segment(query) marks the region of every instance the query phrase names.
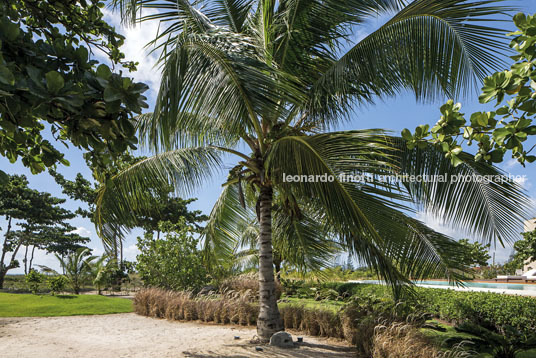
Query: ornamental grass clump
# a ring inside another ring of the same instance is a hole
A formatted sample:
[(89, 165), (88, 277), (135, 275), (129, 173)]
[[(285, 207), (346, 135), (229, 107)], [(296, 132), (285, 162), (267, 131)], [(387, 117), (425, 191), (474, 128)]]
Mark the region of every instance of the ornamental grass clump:
[(190, 292), (183, 292), (167, 291), (154, 288), (150, 288), (139, 291), (133, 300), (135, 312), (141, 315), (172, 320), (185, 320), (187, 321), (198, 320), (223, 324), (227, 324), (252, 325), (256, 323), (256, 318), (258, 314), (258, 306), (251, 303), (250, 297), (246, 294), (241, 294), (234, 292), (218, 295), (210, 295), (206, 296), (194, 295)]
[(372, 342), (372, 349), (368, 357), (377, 358), (463, 358), (475, 356), (475, 352), (465, 350), (462, 344), (454, 346), (451, 350), (441, 351), (434, 345), (421, 333), (415, 325), (409, 323), (399, 322), (386, 324), (380, 324), (375, 327)]
[[(219, 287), (220, 292), (224, 293), (229, 292), (238, 292), (250, 296), (252, 301), (259, 301), (259, 288), (258, 273), (248, 273), (237, 276), (228, 278), (221, 283)], [(281, 284), (276, 282), (276, 298), (279, 299), (283, 291)]]

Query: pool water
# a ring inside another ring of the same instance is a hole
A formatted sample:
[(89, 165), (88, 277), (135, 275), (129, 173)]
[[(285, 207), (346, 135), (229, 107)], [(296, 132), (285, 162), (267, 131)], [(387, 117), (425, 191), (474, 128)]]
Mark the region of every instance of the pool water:
[[(499, 290), (509, 290), (524, 291), (528, 291), (536, 293), (536, 284), (521, 284), (499, 283), (476, 282), (472, 282), (464, 282), (464, 286), (470, 288), (494, 289)], [(416, 281), (415, 284), (425, 286), (446, 286), (455, 287), (455, 286), (446, 281), (427, 280), (423, 281)], [(361, 282), (380, 284), (383, 282), (376, 280), (369, 280)]]
[[(521, 290), (520, 291), (536, 291), (536, 284), (519, 284), (499, 283), (477, 282), (464, 282), (464, 286), (469, 287), (481, 288), (496, 289)], [(453, 286), (449, 282), (445, 281), (436, 281), (431, 280), (427, 281), (419, 281), (415, 284), (425, 285), (442, 286)]]

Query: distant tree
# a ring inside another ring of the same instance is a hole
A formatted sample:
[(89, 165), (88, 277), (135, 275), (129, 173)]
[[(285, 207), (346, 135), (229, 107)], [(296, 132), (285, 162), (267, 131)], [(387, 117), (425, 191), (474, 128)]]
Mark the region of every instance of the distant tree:
[(44, 275), (41, 274), (35, 270), (32, 269), (26, 274), (25, 279), (26, 283), (29, 285), (30, 289), (33, 294), (37, 294), (39, 286), (44, 280), (45, 279)]
[(66, 200), (53, 197), (51, 194), (34, 190), (28, 187), (28, 182), (25, 176), (10, 175), (7, 184), (0, 186), (0, 215), (5, 216), (7, 224), (3, 239), (3, 244), (1, 248), (0, 265), (0, 288), (2, 287), (5, 276), (9, 270), (17, 267), (21, 264), (15, 258), (23, 246), (25, 248), (24, 259), (25, 273), (29, 272), (33, 263), (33, 255), (37, 247), (46, 251), (63, 255), (78, 248), (89, 239), (73, 233), (74, 227), (65, 222), (75, 216), (72, 212), (60, 207)]
[[(93, 174), (93, 180), (86, 179), (82, 174), (78, 173), (74, 180), (68, 180), (61, 174), (54, 170), (48, 170), (55, 180), (62, 188), (63, 193), (72, 199), (83, 203), (85, 207), (80, 207), (75, 211), (79, 215), (94, 221), (95, 209), (95, 203), (98, 191), (99, 184), (104, 182), (109, 178), (115, 175), (120, 171), (145, 158), (143, 157), (136, 157), (127, 152), (120, 155), (113, 161), (113, 165), (101, 166), (93, 166), (91, 162), (87, 162)], [(189, 211), (187, 206), (198, 199), (183, 199), (173, 195), (173, 187), (169, 186), (164, 188), (155, 189), (155, 195), (159, 198), (154, 203), (151, 210), (138, 214), (138, 225), (146, 231), (152, 233), (156, 232), (158, 239), (160, 235), (159, 223), (166, 221), (177, 224), (183, 217), (188, 225), (193, 225), (198, 232), (201, 228), (200, 224), (208, 219), (208, 216), (202, 214), (200, 210)], [(116, 257), (120, 266), (123, 261), (122, 246), (122, 241), (116, 241), (108, 251)]]
[(54, 295), (63, 291), (67, 285), (68, 281), (66, 277), (62, 275), (54, 275), (56, 276), (49, 277), (47, 281), (47, 285), (48, 287), (51, 291), (52, 295)]
[(64, 274), (68, 281), (74, 293), (79, 295), (82, 284), (89, 279), (91, 271), (90, 263), (95, 259), (95, 256), (90, 256), (91, 250), (82, 248), (73, 253), (69, 254), (65, 258), (58, 255), (56, 257), (65, 273)]
[(197, 200), (198, 199), (183, 199), (173, 196), (173, 188), (171, 187), (160, 189), (157, 195), (158, 198), (152, 210), (139, 215), (138, 221), (141, 228), (148, 232), (152, 233), (156, 232), (157, 238), (159, 238), (161, 230), (160, 225), (161, 222), (169, 222), (173, 224), (178, 224), (181, 222), (181, 218), (184, 218), (186, 224), (194, 227), (195, 231), (200, 231), (201, 227), (200, 224), (208, 219), (208, 215), (203, 215), (201, 210), (190, 211), (187, 207), (188, 205)]
[(514, 244), (515, 256), (516, 257), (523, 261), (528, 260), (532, 261), (536, 260), (536, 230), (532, 230), (534, 231), (526, 232), (522, 233), (523, 239), (518, 241)]
[(489, 261), (491, 257), (489, 254), (490, 245), (483, 245), (479, 242), (475, 242), (471, 243), (468, 239), (463, 239), (458, 242), (464, 246), (460, 249), (463, 250), (460, 254), (463, 258), (464, 262), (469, 266), (487, 266)]
[(514, 243), (514, 251), (510, 258), (508, 262), (508, 266), (514, 271), (518, 269), (523, 269), (525, 261), (532, 261), (536, 260), (536, 230), (531, 231), (522, 233), (523, 239), (519, 240)]
[(98, 291), (98, 295), (102, 295), (102, 289), (106, 287), (110, 280), (110, 274), (109, 276), (110, 268), (110, 262), (107, 255), (103, 255), (92, 262), (89, 265), (91, 272), (92, 278), (92, 282), (94, 286)]

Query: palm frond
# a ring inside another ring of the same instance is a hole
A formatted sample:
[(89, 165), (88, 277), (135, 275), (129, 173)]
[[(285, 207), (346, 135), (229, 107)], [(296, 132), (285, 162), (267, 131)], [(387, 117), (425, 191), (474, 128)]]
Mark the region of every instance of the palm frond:
[(217, 149), (206, 147), (180, 149), (163, 153), (144, 159), (122, 171), (108, 180), (99, 189), (96, 202), (95, 220), (99, 234), (105, 242), (120, 239), (125, 230), (136, 226), (136, 217), (141, 213), (149, 212), (154, 205), (157, 195), (153, 195), (154, 190), (163, 186), (170, 186), (175, 188), (179, 194), (189, 195), (221, 167), (221, 152)]
[[(275, 143), (266, 163), (267, 172), (272, 181), (283, 188), (288, 192), (294, 192), (297, 197), (310, 198), (310, 202), (324, 212), (331, 232), (336, 232), (349, 249), (364, 262), (374, 269), (390, 284), (398, 290), (401, 283), (409, 283), (407, 279), (394, 264), (388, 255), (384, 241), (388, 239), (382, 237), (364, 211), (361, 203), (354, 201), (347, 185), (341, 183), (325, 158), (313, 147), (309, 141), (311, 137), (285, 137)], [(292, 175), (333, 175), (333, 181), (321, 181), (289, 183), (282, 180), (281, 172)]]
[(250, 210), (242, 206), (240, 202), (238, 184), (232, 184), (224, 187), (224, 188), (212, 210), (203, 234), (203, 240), (205, 261), (209, 267), (216, 265), (221, 261), (225, 261), (235, 253), (240, 246), (240, 242), (243, 237), (243, 232), (244, 226), (251, 222), (254, 218)]
[[(441, 218), (454, 227), (468, 231), (481, 238), (486, 243), (501, 242), (515, 242), (522, 227), (522, 223), (529, 218), (533, 210), (530, 198), (522, 187), (508, 177), (507, 173), (498, 168), (482, 162), (475, 162), (471, 154), (463, 152), (459, 156), (465, 163), (454, 167), (441, 151), (431, 144), (424, 149), (408, 149), (403, 138), (392, 137), (388, 138), (394, 149), (390, 154), (393, 165), (399, 168), (398, 174), (409, 195), (419, 210), (429, 213), (436, 217)], [(430, 179), (418, 181), (408, 181), (411, 175)]]
[(206, 15), (216, 24), (227, 28), (236, 33), (244, 32), (244, 27), (247, 17), (249, 16), (254, 4), (254, 0), (215, 0), (207, 3), (208, 7), (205, 11)]
[[(173, 22), (172, 30), (167, 32), (162, 33), (157, 37), (163, 37), (174, 31), (180, 31), (185, 27), (195, 28), (197, 31), (202, 32), (214, 27), (208, 18), (198, 9), (193, 6), (189, 0), (112, 0), (111, 5), (113, 8), (118, 10), (124, 23), (131, 24), (153, 20), (157, 20), (161, 22)], [(144, 9), (153, 10), (157, 12), (152, 11), (148, 14), (144, 15)]]
[[(302, 101), (304, 94), (295, 80), (266, 65), (256, 58), (256, 51), (254, 46), (246, 36), (226, 31), (218, 31), (205, 35), (183, 33), (175, 45), (175, 49), (165, 60), (160, 89), (150, 127), (143, 133), (149, 133), (156, 145), (171, 150), (176, 133), (184, 128), (188, 132), (203, 136), (207, 129), (218, 130), (226, 134), (226, 142), (233, 142), (251, 133), (260, 138), (264, 137), (259, 118), (278, 118), (279, 114), (286, 111), (285, 104)], [(211, 122), (199, 124), (207, 119)]]
[[(332, 65), (312, 87), (310, 102), (306, 110), (312, 118), (324, 123), (338, 120), (352, 107), (348, 104), (359, 100), (370, 101), (370, 96), (390, 96), (407, 89), (413, 91), (417, 98), (422, 100), (433, 99), (440, 95), (455, 97), (463, 91), (475, 89), (477, 85), (491, 69), (497, 69), (502, 64), (508, 49), (504, 35), (505, 30), (484, 24), (484, 22), (497, 21), (497, 16), (504, 15), (513, 8), (497, 5), (503, 0), (484, 0), (480, 1), (460, 0), (416, 0), (397, 14), (389, 21), (357, 44)], [(341, 104), (347, 104), (340, 109)]]
[(283, 206), (278, 206), (273, 213), (273, 233), (274, 237), (273, 244), (274, 249), (283, 260), (285, 264), (297, 269), (300, 272), (305, 272), (319, 270), (328, 266), (337, 252), (338, 253), (343, 249), (335, 240), (335, 234), (328, 231), (321, 214), (313, 214), (312, 210), (308, 209), (306, 205), (301, 205), (301, 213), (300, 217), (296, 217)]

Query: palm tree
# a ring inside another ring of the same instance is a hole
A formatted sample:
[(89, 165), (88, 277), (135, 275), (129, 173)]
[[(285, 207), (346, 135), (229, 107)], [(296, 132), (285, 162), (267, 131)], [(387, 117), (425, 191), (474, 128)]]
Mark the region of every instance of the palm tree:
[[(160, 21), (163, 29), (153, 43), (161, 55), (162, 80), (153, 113), (140, 116), (138, 129), (143, 143), (159, 154), (136, 163), (108, 180), (99, 190), (96, 214), (100, 234), (108, 245), (115, 245), (125, 231), (136, 225), (134, 212), (147, 212), (154, 203), (153, 189), (168, 184), (187, 195), (224, 167), (223, 160), (236, 159), (205, 230), (205, 254), (214, 263), (232, 253), (241, 235), (239, 224), (248, 221), (252, 212), (258, 222), (260, 309), (257, 326), (258, 336), (264, 340), (283, 328), (275, 296), (273, 253), (273, 234), (284, 235), (297, 247), (316, 237), (334, 238), (350, 253), (374, 269), (398, 293), (410, 283), (409, 278), (417, 279), (441, 274), (455, 281), (462, 279), (464, 267), (456, 258), (459, 246), (453, 239), (432, 230), (411, 216), (417, 209), (429, 211), (490, 241), (513, 239), (528, 207), (525, 194), (515, 183), (455, 182), (414, 182), (400, 175), (473, 175), (502, 174), (499, 169), (472, 161), (470, 154), (459, 154), (465, 163), (455, 167), (433, 146), (408, 150), (404, 141), (381, 130), (329, 131), (348, 118), (356, 105), (410, 90), (422, 101), (445, 95), (452, 97), (472, 88), (492, 68), (499, 67), (504, 50), (503, 30), (487, 27), (483, 21), (493, 21), (509, 10), (490, 1), (446, 0), (418, 0), (410, 3), (400, 0), (222, 0), (204, 1), (170, 0), (116, 0), (125, 21)], [(357, 43), (351, 43), (353, 31), (368, 18), (384, 13), (394, 14), (387, 23)], [(341, 174), (367, 174), (368, 181), (360, 186), (342, 180)], [(330, 181), (288, 182), (294, 175), (322, 175)], [(385, 175), (399, 175), (394, 180), (383, 180)]]
[[(302, 217), (299, 221), (293, 222), (288, 221), (275, 223), (273, 235), (273, 260), (277, 280), (279, 281), (281, 268), (283, 264), (298, 270), (302, 275), (308, 272), (320, 270), (329, 266), (335, 255), (343, 249), (334, 237), (327, 237), (325, 232), (309, 217)], [(205, 247), (205, 254), (213, 254), (206, 261), (213, 270), (228, 264), (235, 266), (233, 272), (239, 272), (258, 267), (259, 261), (259, 223), (253, 205), (246, 206), (244, 199), (243, 217), (237, 218), (233, 224), (234, 228), (232, 234), (227, 233), (226, 240), (234, 247), (232, 251), (211, 251), (209, 247)], [(274, 211), (280, 211), (281, 203), (274, 201), (272, 207)], [(288, 216), (275, 214), (278, 219), (285, 220)], [(254, 198), (249, 198), (248, 203), (255, 203)], [(300, 226), (299, 230), (294, 229), (294, 225)], [(307, 235), (299, 235), (306, 230)], [(210, 244), (210, 241), (205, 241), (205, 244)]]
[(90, 264), (95, 258), (95, 256), (88, 256), (91, 251), (87, 248), (81, 248), (74, 252), (68, 255), (64, 258), (55, 253), (55, 255), (64, 271), (64, 274), (67, 278), (75, 294), (79, 294), (81, 286), (88, 277), (91, 271)]
[(102, 295), (102, 290), (107, 284), (109, 280), (109, 276), (108, 275), (109, 271), (109, 267), (110, 261), (108, 261), (108, 255), (105, 254), (97, 258), (92, 262), (89, 263), (89, 268), (91, 275), (93, 279), (93, 284), (97, 290), (98, 295)]

